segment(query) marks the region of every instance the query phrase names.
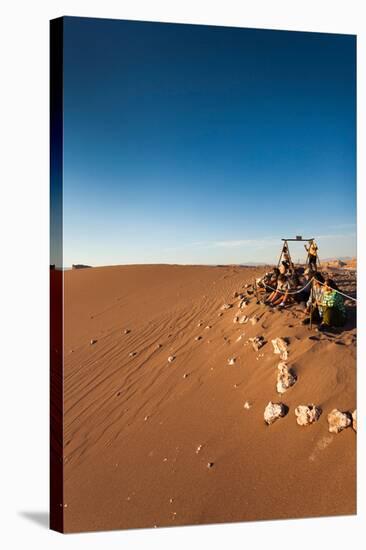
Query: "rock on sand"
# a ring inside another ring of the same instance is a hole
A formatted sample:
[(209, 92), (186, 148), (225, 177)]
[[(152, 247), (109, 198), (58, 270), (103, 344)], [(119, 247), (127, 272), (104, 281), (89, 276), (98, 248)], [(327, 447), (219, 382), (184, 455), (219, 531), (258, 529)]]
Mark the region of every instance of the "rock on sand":
[(353, 420), (352, 425), (354, 430), (357, 432), (357, 410), (355, 409), (352, 414), (352, 418)]
[(265, 343), (264, 338), (263, 336), (257, 336), (255, 337), (249, 338), (249, 340), (252, 344), (253, 349), (256, 351), (258, 351), (264, 344)]
[(285, 362), (288, 358), (288, 347), (287, 342), (282, 338), (278, 337), (274, 339), (273, 338), (272, 343), (275, 354), (279, 354), (281, 359)]
[(281, 362), (278, 364), (277, 385), (277, 392), (281, 394), (287, 391), (290, 387), (294, 385), (297, 379), (296, 375), (294, 374), (292, 370), (288, 368), (287, 364), (285, 362)]
[(329, 432), (334, 433), (338, 433), (352, 424), (352, 416), (348, 413), (344, 413), (337, 409), (333, 409), (328, 415), (327, 418), (329, 426)]
[(299, 405), (295, 410), (295, 414), (297, 418), (297, 423), (301, 426), (303, 426), (311, 424), (318, 420), (322, 412), (320, 408), (313, 404), (308, 405)]
[(284, 416), (285, 414), (285, 407), (283, 403), (273, 403), (270, 401), (266, 407), (264, 413), (264, 421), (269, 425), (273, 423), (279, 418)]

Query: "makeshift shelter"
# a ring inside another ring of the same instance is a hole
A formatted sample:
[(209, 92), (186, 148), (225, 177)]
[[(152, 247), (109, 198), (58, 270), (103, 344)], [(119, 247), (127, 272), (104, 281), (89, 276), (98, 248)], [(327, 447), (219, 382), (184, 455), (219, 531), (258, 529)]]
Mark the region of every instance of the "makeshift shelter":
[[(312, 238), (304, 238), (301, 236), (297, 236), (294, 238), (283, 238), (281, 239), (283, 243), (281, 253), (278, 261), (277, 268), (283, 260), (288, 261), (291, 268), (294, 269), (294, 264), (292, 260), (288, 242), (301, 242), (308, 243), (308, 248), (310, 248), (311, 243), (316, 239)], [(305, 263), (307, 265), (309, 265), (309, 252), (307, 249), (307, 255)], [(316, 261), (320, 268), (320, 262), (319, 257), (317, 252), (316, 257)]]

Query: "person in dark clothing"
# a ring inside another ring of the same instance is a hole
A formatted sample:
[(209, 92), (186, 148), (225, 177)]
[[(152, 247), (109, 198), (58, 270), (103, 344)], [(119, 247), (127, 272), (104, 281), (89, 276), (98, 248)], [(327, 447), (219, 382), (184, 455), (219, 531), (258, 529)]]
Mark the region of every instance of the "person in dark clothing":
[(305, 312), (306, 316), (302, 323), (303, 324), (316, 323), (320, 323), (322, 320), (322, 307), (321, 303), (323, 290), (323, 287), (321, 283), (324, 283), (324, 278), (320, 272), (316, 272), (312, 274), (313, 279), (311, 296), (309, 298), (307, 302), (307, 306)]
[(297, 281), (296, 285), (299, 291), (295, 294), (293, 294), (293, 299), (294, 297), (295, 302), (300, 303), (306, 304), (309, 299), (311, 290), (311, 284), (308, 284), (312, 278), (313, 274), (310, 270), (306, 270), (306, 272), (301, 268), (296, 269)]

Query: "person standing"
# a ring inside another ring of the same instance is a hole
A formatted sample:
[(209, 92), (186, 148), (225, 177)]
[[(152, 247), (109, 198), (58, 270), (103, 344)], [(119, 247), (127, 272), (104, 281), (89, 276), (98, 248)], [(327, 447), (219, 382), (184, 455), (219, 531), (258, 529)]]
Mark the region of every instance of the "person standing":
[(305, 244), (304, 246), (306, 250), (308, 253), (308, 258), (307, 260), (310, 268), (314, 271), (316, 271), (317, 266), (316, 265), (317, 261), (318, 247), (315, 241), (316, 240), (311, 240), (308, 248)]

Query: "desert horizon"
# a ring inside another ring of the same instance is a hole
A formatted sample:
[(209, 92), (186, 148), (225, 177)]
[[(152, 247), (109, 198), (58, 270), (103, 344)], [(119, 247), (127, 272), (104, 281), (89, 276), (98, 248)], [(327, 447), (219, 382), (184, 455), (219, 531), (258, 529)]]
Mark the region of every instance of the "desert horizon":
[[(53, 269), (65, 271), (67, 270), (78, 269), (117, 267), (128, 266), (147, 266), (151, 265), (162, 266), (182, 266), (215, 267), (244, 267), (253, 268), (257, 267), (261, 268), (272, 267), (277, 263), (272, 261), (263, 262), (244, 261), (240, 263), (178, 263), (158, 262), (144, 263), (146, 262), (136, 263), (122, 263), (99, 265), (73, 264), (70, 266), (58, 267), (53, 264), (49, 267)], [(343, 267), (349, 269), (357, 269), (357, 258), (354, 256), (343, 256), (339, 257), (325, 258), (319, 263), (324, 268), (329, 267)], [(304, 258), (303, 261), (296, 262), (297, 265), (302, 266), (306, 265), (306, 261)]]

